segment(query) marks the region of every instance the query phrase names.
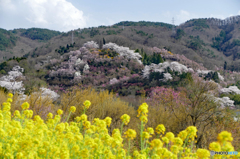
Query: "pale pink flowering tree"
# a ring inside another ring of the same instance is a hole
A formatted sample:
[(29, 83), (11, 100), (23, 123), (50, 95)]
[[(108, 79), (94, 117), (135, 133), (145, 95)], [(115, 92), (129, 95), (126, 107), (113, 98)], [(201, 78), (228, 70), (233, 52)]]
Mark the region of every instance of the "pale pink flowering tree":
[(165, 106), (166, 109), (169, 105), (169, 108), (173, 108), (171, 107), (176, 106), (184, 105), (184, 101), (181, 96), (180, 92), (173, 91), (175, 90), (171, 88), (158, 87), (156, 87), (151, 90), (150, 97), (147, 101), (150, 103), (151, 103), (156, 106), (160, 104)]
[(85, 43), (84, 42), (83, 47), (85, 47), (89, 49), (98, 49), (99, 47), (99, 45), (95, 42), (93, 41), (89, 41)]
[(152, 51), (156, 53), (168, 54), (168, 51), (164, 49), (160, 49), (156, 47), (154, 47), (153, 46)]
[(121, 82), (115, 78), (112, 79), (111, 78), (109, 84), (111, 85)]

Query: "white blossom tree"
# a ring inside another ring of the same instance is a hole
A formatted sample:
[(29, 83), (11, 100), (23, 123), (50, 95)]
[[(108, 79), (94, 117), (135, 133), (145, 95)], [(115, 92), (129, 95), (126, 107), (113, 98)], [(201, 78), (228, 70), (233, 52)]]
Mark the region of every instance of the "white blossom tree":
[(222, 94), (223, 93), (230, 94), (228, 93), (233, 94), (240, 94), (240, 91), (237, 86), (229, 86), (229, 88), (223, 88), (219, 90), (221, 91), (218, 91)]
[(22, 93), (25, 89), (22, 82), (24, 81), (21, 81), (24, 77), (22, 73), (25, 70), (19, 66), (16, 66), (12, 68), (12, 71), (10, 71), (9, 70), (8, 75), (4, 76), (1, 78), (0, 79), (0, 86), (6, 88), (8, 90), (13, 91), (13, 93), (17, 92)]
[(99, 46), (96, 42), (92, 41), (89, 41), (85, 43), (84, 42), (83, 47), (85, 47), (89, 49), (94, 49), (92, 48), (97, 49), (99, 48)]
[(86, 71), (90, 69), (89, 65), (87, 63), (84, 67), (83, 71)]
[(106, 43), (108, 44), (103, 45), (103, 49), (110, 49), (117, 52), (120, 55), (118, 56), (122, 56), (129, 59), (133, 59), (137, 60), (140, 64), (142, 64), (141, 60), (139, 59), (143, 57), (138, 53), (135, 53), (134, 50), (130, 50), (128, 47), (118, 46), (117, 44), (113, 43), (109, 42), (111, 43)]
[[(152, 63), (151, 65), (146, 65), (142, 71), (143, 73), (143, 77), (145, 78), (149, 78), (150, 71), (151, 72), (158, 72), (162, 73), (165, 72), (167, 73), (166, 70), (168, 68), (172, 70), (173, 71), (179, 72), (181, 74), (184, 72), (191, 72), (192, 70), (193, 69), (188, 69), (186, 66), (181, 64), (177, 62), (166, 62), (157, 64)], [(170, 79), (171, 78), (168, 74), (165, 74), (166, 78)]]
[(49, 97), (54, 101), (55, 101), (61, 96), (59, 95), (55, 92), (47, 88), (41, 87), (43, 88), (40, 88), (42, 95), (41, 93), (42, 97)]

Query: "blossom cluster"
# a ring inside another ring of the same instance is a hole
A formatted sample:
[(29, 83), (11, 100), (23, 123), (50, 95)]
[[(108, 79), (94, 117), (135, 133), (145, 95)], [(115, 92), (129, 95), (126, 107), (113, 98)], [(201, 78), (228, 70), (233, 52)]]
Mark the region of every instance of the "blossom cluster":
[(14, 92), (19, 91), (17, 92), (22, 93), (25, 89), (22, 82), (24, 81), (21, 81), (24, 77), (22, 73), (25, 70), (19, 66), (16, 66), (11, 69), (13, 70), (8, 72), (8, 73), (9, 74), (0, 78), (0, 86), (6, 88), (8, 90), (10, 90)]
[(44, 96), (50, 97), (53, 101), (55, 101), (61, 96), (59, 95), (55, 92), (50, 89), (42, 87), (40, 88), (41, 92), (41, 94), (44, 98)]
[(240, 94), (240, 91), (237, 86), (229, 86), (228, 88), (224, 88), (220, 89), (220, 93), (225, 93), (230, 94), (228, 93), (233, 94)]
[[(197, 73), (200, 75), (198, 76), (202, 76), (201, 77), (206, 75), (211, 72), (215, 72), (211, 70), (199, 70), (198, 68)], [(218, 72), (217, 71), (219, 79), (222, 81), (224, 81), (224, 77)]]
[(232, 100), (228, 97), (223, 97), (221, 98), (215, 97), (215, 101), (220, 103), (222, 108), (227, 107), (229, 107), (233, 109), (235, 108), (234, 101)]
[[(54, 58), (51, 63), (54, 64), (52, 68), (54, 69), (50, 71), (49, 76), (52, 77), (67, 77), (81, 79), (81, 71), (86, 72), (88, 69), (89, 71), (89, 66), (86, 61), (86, 60), (81, 59), (80, 57), (82, 54), (80, 50), (75, 50), (77, 51), (72, 51), (69, 53), (64, 55), (63, 59), (68, 59), (68, 61), (64, 62), (58, 60), (54, 60)], [(59, 65), (55, 64), (58, 63), (59, 63)], [(88, 53), (90, 52), (86, 52), (84, 53)], [(82, 49), (83, 51), (85, 50), (83, 49)]]
[(103, 44), (103, 49), (110, 49), (117, 52), (120, 55), (118, 56), (122, 56), (129, 59), (133, 59), (137, 60), (140, 64), (142, 64), (141, 60), (139, 59), (143, 57), (138, 53), (135, 53), (134, 50), (130, 50), (128, 47), (118, 46), (117, 44), (113, 43), (109, 42), (111, 43), (108, 43), (104, 45)]
[(153, 52), (158, 53), (167, 54), (168, 52), (168, 51), (164, 49), (160, 49), (156, 47), (153, 47), (152, 50)]
[(163, 104), (167, 104), (169, 101), (169, 96), (171, 100), (178, 104), (182, 104), (182, 105), (184, 104), (182, 100), (181, 101), (180, 92), (176, 92), (174, 89), (170, 88), (158, 87), (156, 87), (152, 89), (150, 94), (150, 98), (148, 100), (151, 102), (158, 102)]
[[(126, 81), (130, 79), (130, 77), (124, 76), (123, 77), (119, 79), (119, 80), (115, 78), (111, 79), (110, 78), (109, 84), (112, 85), (118, 83), (122, 81), (122, 82)], [(136, 75), (135, 76), (136, 78)], [(134, 76), (133, 75), (133, 77), (134, 77)]]
[(173, 71), (180, 72), (178, 73), (182, 74), (182, 72), (187, 72), (192, 70), (183, 65), (177, 62), (165, 62), (163, 63), (156, 64), (152, 63), (151, 65), (146, 65), (143, 70), (142, 73), (143, 71), (143, 76), (144, 78), (148, 78), (151, 71), (152, 72), (159, 72), (161, 73), (166, 72), (165, 75), (164, 73), (165, 80), (168, 79), (172, 79), (172, 78), (167, 72), (166, 73), (167, 68), (169, 68)]
[(99, 45), (95, 42), (93, 41), (89, 41), (85, 43), (84, 42), (83, 47), (85, 47), (89, 49), (98, 49), (99, 47)]

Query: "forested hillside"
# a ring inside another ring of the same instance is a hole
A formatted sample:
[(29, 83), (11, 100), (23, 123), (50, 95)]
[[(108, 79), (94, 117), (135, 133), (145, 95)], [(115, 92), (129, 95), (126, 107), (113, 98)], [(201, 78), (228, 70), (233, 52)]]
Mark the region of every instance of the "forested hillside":
[[(184, 55), (188, 58), (202, 64), (206, 67), (210, 69), (214, 68), (214, 65), (223, 67), (226, 60), (227, 65), (225, 69), (234, 70), (238, 70), (240, 66), (239, 64), (240, 30), (239, 15), (225, 20), (220, 20), (211, 18), (207, 19), (196, 19), (190, 20), (179, 26), (158, 22), (147, 22), (143, 21), (137, 22), (133, 22), (129, 21), (121, 22), (111, 26), (102, 26), (91, 28), (82, 28), (64, 33), (42, 29), (35, 28), (27, 29), (15, 29), (11, 31), (1, 30), (1, 61), (6, 60), (13, 56), (18, 57), (31, 57), (38, 62), (40, 60), (49, 55), (54, 56), (79, 48), (84, 43), (91, 40), (96, 41), (101, 46), (107, 42), (113, 42), (119, 45), (130, 47), (132, 49), (144, 49), (146, 53), (150, 54), (152, 53), (149, 48), (154, 47), (163, 48), (169, 51)], [(72, 34), (73, 37), (74, 47), (72, 41)]]

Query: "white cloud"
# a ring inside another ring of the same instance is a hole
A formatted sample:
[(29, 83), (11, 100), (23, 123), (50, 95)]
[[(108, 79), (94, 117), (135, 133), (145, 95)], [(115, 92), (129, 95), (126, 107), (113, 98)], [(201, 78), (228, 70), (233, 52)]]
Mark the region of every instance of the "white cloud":
[(238, 15), (240, 15), (240, 9), (237, 14)]
[(177, 16), (177, 20), (183, 22), (184, 22), (190, 19), (190, 13), (184, 10), (181, 10), (179, 14)]
[(87, 17), (84, 16), (82, 11), (78, 9), (69, 2), (65, 0), (20, 0), (17, 2), (13, 2), (10, 0), (0, 0), (0, 5), (5, 7), (7, 6), (11, 6), (11, 8), (15, 8), (15, 12), (19, 14), (23, 14), (21, 16), (25, 18), (33, 26), (37, 27), (46, 28), (63, 31), (69, 31), (74, 29), (86, 27), (87, 25), (86, 23)]
[(188, 20), (195, 18), (199, 18), (200, 17), (192, 13), (187, 12), (189, 11), (181, 10), (179, 14), (176, 15), (177, 19), (177, 23), (183, 23), (187, 21)]
[(14, 10), (15, 9), (15, 5), (12, 4), (11, 0), (0, 0), (0, 8), (4, 10)]

